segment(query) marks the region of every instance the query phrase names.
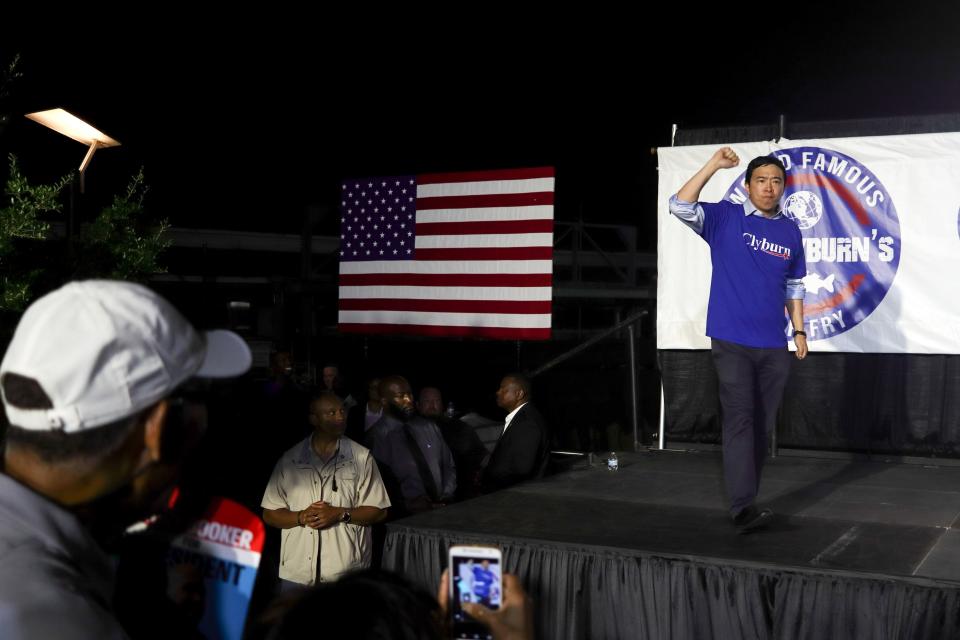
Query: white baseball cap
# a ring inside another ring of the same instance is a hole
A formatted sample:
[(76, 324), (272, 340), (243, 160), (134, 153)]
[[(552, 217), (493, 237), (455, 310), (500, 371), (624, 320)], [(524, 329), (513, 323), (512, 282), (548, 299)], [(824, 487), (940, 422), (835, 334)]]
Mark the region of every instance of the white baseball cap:
[(240, 336), (226, 329), (199, 333), (169, 302), (144, 286), (121, 281), (91, 280), (70, 283), (36, 300), (23, 314), (0, 366), (0, 381), (9, 372), (36, 380), (53, 403), (53, 409), (23, 409), (10, 405), (4, 394), (3, 401), (9, 423), (27, 430), (77, 432), (107, 424), (135, 414), (165, 397), (190, 377), (223, 378), (240, 375), (250, 368), (251, 350)]

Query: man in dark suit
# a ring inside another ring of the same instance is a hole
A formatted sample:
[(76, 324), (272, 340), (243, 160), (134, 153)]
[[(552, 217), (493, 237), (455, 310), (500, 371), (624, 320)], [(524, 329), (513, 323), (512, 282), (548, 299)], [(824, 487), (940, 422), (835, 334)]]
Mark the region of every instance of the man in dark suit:
[(530, 479), (543, 477), (549, 457), (549, 439), (544, 419), (531, 402), (532, 396), (530, 381), (521, 374), (510, 374), (504, 377), (496, 394), (498, 406), (507, 411), (504, 429), (481, 476), (481, 486), (484, 492), (496, 491)]
[(452, 500), (456, 489), (456, 470), (453, 457), (438, 426), (432, 421), (416, 415), (411, 388), (405, 377), (394, 375), (382, 379), (379, 387), (383, 416), (367, 432), (369, 447), (379, 466), (388, 490), (394, 492), (391, 499), (398, 512), (417, 513), (442, 506)]

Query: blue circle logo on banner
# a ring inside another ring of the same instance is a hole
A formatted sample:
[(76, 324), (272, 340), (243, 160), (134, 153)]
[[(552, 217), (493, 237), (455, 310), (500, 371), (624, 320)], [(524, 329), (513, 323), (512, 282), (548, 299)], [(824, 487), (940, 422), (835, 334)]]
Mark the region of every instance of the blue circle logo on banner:
[[(806, 261), (804, 321), (809, 340), (826, 339), (850, 330), (869, 316), (882, 301), (891, 287), (899, 265), (901, 243), (899, 219), (892, 199), (880, 181), (866, 166), (849, 156), (826, 148), (798, 147), (772, 153), (783, 163), (787, 171), (785, 188), (781, 204), (784, 214), (796, 222), (802, 233)], [(724, 199), (739, 204), (747, 200), (743, 171), (727, 191)], [(789, 321), (784, 330), (790, 336)]]

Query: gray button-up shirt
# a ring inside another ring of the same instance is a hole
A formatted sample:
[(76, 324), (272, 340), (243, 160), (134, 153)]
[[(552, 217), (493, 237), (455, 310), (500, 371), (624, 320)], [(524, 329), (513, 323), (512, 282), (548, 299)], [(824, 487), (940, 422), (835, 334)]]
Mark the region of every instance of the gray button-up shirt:
[(114, 573), (108, 558), (74, 515), (4, 474), (0, 474), (0, 636), (8, 640), (46, 638), (73, 640), (127, 638), (110, 609)]

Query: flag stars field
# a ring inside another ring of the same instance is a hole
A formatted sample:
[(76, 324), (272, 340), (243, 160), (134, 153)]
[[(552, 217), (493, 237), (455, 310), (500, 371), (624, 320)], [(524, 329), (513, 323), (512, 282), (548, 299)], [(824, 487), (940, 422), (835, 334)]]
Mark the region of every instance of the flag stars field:
[[(412, 176), (380, 179), (382, 188), (391, 183), (399, 189), (385, 189), (401, 213), (393, 214), (393, 206), (384, 207), (389, 215), (367, 216), (371, 238), (378, 234), (385, 247), (372, 242), (373, 249), (351, 247), (348, 242), (340, 253), (339, 319), (341, 331), (354, 332), (488, 337), (507, 339), (547, 339), (550, 335), (552, 304), (552, 249), (554, 169), (544, 168)], [(342, 229), (359, 225), (361, 218), (347, 203), (361, 183), (355, 182), (341, 185), (349, 195), (342, 205)]]

